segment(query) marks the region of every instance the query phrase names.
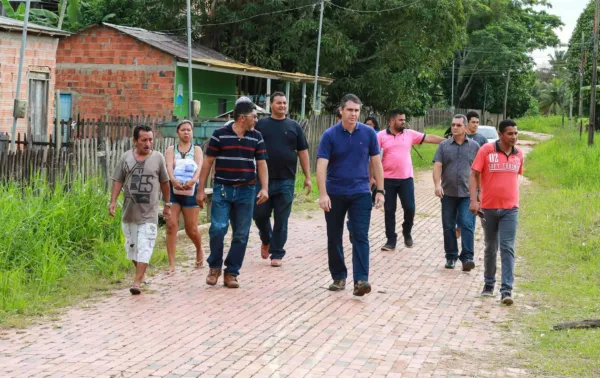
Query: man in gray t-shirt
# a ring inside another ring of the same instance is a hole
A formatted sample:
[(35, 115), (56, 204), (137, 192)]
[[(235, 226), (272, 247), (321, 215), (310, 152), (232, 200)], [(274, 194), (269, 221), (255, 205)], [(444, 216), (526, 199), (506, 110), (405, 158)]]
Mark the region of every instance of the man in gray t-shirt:
[(477, 133), (477, 131), (480, 121), (480, 117), (478, 113), (474, 111), (471, 111), (466, 114), (467, 121), (466, 130), (466, 134), (467, 138), (474, 140), (478, 143), (480, 147), (489, 142), (488, 141), (487, 138), (481, 134)]
[(157, 234), (159, 196), (161, 191), (166, 202), (162, 213), (166, 221), (170, 216), (170, 194), (169, 179), (163, 154), (152, 150), (153, 134), (152, 129), (147, 126), (137, 126), (134, 130), (133, 140), (134, 148), (124, 153), (115, 167), (109, 212), (110, 216), (114, 217), (116, 210), (116, 201), (122, 189), (124, 193), (124, 201), (122, 215), (122, 227), (126, 242), (125, 246), (128, 259), (132, 260), (136, 268), (136, 274), (134, 283), (130, 289), (131, 294), (141, 294), (140, 286), (153, 251)]
[[(469, 184), (469, 179), (471, 171), (471, 166), (480, 147), (476, 141), (466, 137), (466, 117), (461, 114), (454, 116), (451, 127), (452, 137), (440, 143), (433, 160), (434, 164), (433, 175), (436, 196), (441, 197), (444, 246), (446, 258), (446, 268), (454, 269), (457, 258), (461, 260), (463, 271), (471, 271), (475, 266), (473, 261), (474, 255), (474, 239), (475, 217), (469, 210), (470, 201)], [(461, 238), (462, 250), (459, 257), (458, 244), (455, 235), (455, 230), (457, 223), (461, 230)]]

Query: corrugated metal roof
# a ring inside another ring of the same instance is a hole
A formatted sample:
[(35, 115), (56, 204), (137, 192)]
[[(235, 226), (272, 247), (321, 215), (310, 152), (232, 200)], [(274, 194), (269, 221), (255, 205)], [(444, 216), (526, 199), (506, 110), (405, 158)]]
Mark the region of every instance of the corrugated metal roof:
[[(43, 26), (31, 23), (28, 23), (28, 33), (37, 34), (41, 34), (53, 36), (66, 36), (71, 34), (69, 32), (53, 28)], [(2, 16), (0, 16), (0, 30), (18, 31), (22, 31), (24, 26), (24, 22), (22, 21)]]
[[(282, 80), (301, 82), (314, 82), (314, 76), (301, 73), (294, 73), (272, 70), (245, 64), (236, 61), (212, 49), (197, 43), (193, 43), (192, 48), (192, 62), (202, 64), (208, 67), (216, 67), (238, 71), (240, 75), (250, 72), (260, 75), (261, 74), (270, 77), (276, 77)], [(116, 25), (108, 23), (102, 23), (102, 24), (115, 29), (176, 57), (181, 60), (187, 62), (188, 57), (187, 44), (186, 39), (175, 35), (138, 28)], [(319, 83), (327, 85), (332, 83), (334, 80), (326, 77), (319, 77)]]

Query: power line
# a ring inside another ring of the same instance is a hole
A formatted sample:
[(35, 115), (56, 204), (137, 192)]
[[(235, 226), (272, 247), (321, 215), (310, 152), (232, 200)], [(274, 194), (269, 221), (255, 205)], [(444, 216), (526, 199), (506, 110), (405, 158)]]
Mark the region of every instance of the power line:
[(334, 3), (330, 0), (326, 0), (329, 4), (337, 8), (357, 13), (366, 14), (380, 13), (385, 12), (389, 12), (401, 9), (419, 3), (419, 1), (415, 1), (411, 3), (402, 5), (400, 6), (386, 9), (378, 10), (358, 10), (345, 7), (338, 5)]
[[(201, 24), (200, 27), (211, 26), (215, 26), (228, 25), (238, 23), (259, 17), (290, 12), (310, 7), (313, 7), (321, 3), (318, 0), (317, 2), (297, 7), (269, 12), (254, 15), (246, 18), (229, 21), (222, 22), (218, 23), (213, 23)], [(163, 32), (165, 33), (169, 32), (185, 30), (185, 28), (177, 28), (179, 29), (157, 30), (152, 30), (155, 32)]]

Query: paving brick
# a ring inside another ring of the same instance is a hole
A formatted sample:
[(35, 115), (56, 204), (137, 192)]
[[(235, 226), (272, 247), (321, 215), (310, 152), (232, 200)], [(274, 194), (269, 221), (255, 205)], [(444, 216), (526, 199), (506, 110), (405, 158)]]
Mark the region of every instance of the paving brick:
[[(350, 289), (336, 293), (326, 290), (329, 283), (324, 216), (321, 212), (294, 213), (290, 221), (287, 253), (283, 267), (276, 269), (260, 258), (260, 242), (256, 229), (252, 229), (246, 260), (239, 276), (241, 288), (233, 291), (222, 286), (208, 287), (203, 283), (207, 271), (182, 268), (174, 276), (152, 276), (151, 292), (133, 298), (127, 290), (118, 291), (85, 309), (73, 308), (53, 327), (44, 324), (21, 331), (4, 330), (0, 344), (0, 376), (91, 376), (112, 375), (128, 377), (171, 376), (233, 377), (376, 376), (398, 377), (527, 375), (517, 366), (494, 367), (485, 357), (502, 349), (502, 333), (491, 325), (489, 319), (504, 320), (508, 312), (498, 304), (498, 299), (485, 299), (477, 296), (482, 284), (482, 243), (480, 224), (477, 228), (476, 253), (477, 268), (470, 273), (445, 269), (439, 200), (434, 197), (430, 173), (422, 173), (416, 181), (417, 216), (413, 234), (415, 245), (411, 250), (403, 247), (393, 252), (379, 251), (385, 241), (383, 211), (374, 209), (370, 236), (372, 293), (362, 298), (354, 298)], [(351, 273), (350, 246), (346, 236), (344, 243), (348, 268)], [(397, 225), (401, 225), (402, 211), (399, 206)]]

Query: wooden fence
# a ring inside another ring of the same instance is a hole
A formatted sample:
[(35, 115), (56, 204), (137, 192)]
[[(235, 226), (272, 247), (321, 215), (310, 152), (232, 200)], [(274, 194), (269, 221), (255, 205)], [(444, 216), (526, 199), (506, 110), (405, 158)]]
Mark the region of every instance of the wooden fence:
[[(71, 148), (58, 148), (52, 147), (20, 149), (14, 152), (6, 150), (0, 153), (0, 182), (5, 183), (10, 181), (28, 185), (31, 180), (39, 177), (47, 181), (50, 186), (54, 187), (59, 180), (65, 180), (69, 182), (74, 179), (87, 180), (100, 177), (106, 190), (110, 187), (112, 174), (122, 154), (132, 148), (131, 138), (124, 138), (111, 140), (107, 138), (100, 140), (96, 138), (76, 139)], [(154, 144), (154, 149), (164, 154), (167, 147), (175, 143), (174, 138), (157, 138)]]
[[(131, 141), (132, 129), (139, 124), (145, 124), (155, 129), (154, 150), (164, 153), (167, 146), (172, 145), (176, 142), (175, 138), (161, 137), (158, 125), (167, 120), (163, 117), (107, 117), (98, 119), (80, 118), (74, 122), (70, 120), (61, 123), (62, 131), (57, 133), (58, 139), (50, 137), (48, 142), (34, 141), (26, 135), (17, 135), (17, 152), (9, 152), (10, 139), (7, 134), (0, 134), (0, 182), (15, 181), (27, 184), (33, 177), (43, 176), (53, 187), (58, 179), (64, 178), (69, 180), (78, 177), (85, 180), (101, 176), (107, 189), (111, 182), (110, 178), (121, 155), (132, 147)], [(325, 114), (313, 116), (300, 122), (306, 135), (309, 146), (310, 165), (313, 172), (316, 167), (316, 154), (321, 137), (326, 130), (337, 122), (334, 115)], [(459, 113), (465, 114), (467, 109), (450, 110), (446, 109), (431, 109), (426, 116), (409, 119), (409, 127), (423, 132), (426, 127), (448, 123), (453, 115)], [(490, 120), (501, 120), (500, 115), (486, 113), (480, 124), (490, 124)], [(386, 116), (375, 115), (382, 130), (390, 122)], [(194, 139), (194, 144), (202, 145), (204, 139)], [(360, 120), (364, 121), (365, 115)]]

